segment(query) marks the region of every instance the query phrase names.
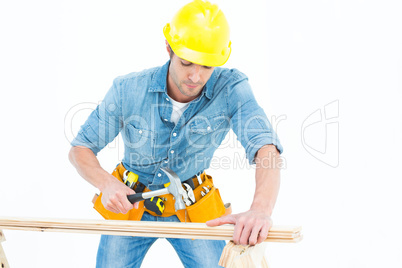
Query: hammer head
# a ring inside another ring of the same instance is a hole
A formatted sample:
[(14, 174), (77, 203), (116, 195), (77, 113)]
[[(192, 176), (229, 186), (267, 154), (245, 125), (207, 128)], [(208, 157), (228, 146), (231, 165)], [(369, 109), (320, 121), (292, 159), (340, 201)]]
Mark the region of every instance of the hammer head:
[(161, 169), (168, 177), (170, 181), (170, 185), (167, 188), (169, 192), (169, 193), (173, 195), (175, 199), (175, 211), (185, 209), (185, 205), (183, 199), (183, 195), (187, 194), (186, 193), (182, 186), (182, 184), (178, 176), (175, 172), (168, 168), (161, 168)]

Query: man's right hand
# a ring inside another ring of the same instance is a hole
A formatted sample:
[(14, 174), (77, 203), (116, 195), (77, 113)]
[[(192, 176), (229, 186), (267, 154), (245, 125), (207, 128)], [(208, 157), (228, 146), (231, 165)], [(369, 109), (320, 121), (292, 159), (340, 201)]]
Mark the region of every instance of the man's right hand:
[(121, 213), (126, 214), (127, 212), (135, 207), (137, 210), (138, 206), (138, 203), (132, 204), (128, 201), (127, 196), (135, 193), (135, 191), (128, 187), (113, 176), (109, 175), (110, 176), (106, 179), (107, 181), (102, 190), (102, 194), (101, 201), (104, 207), (108, 210), (115, 213)]
[(82, 177), (102, 192), (102, 196), (101, 201), (105, 208), (110, 211), (116, 213), (121, 213), (126, 214), (131, 208), (138, 208), (138, 202), (133, 205), (128, 201), (127, 196), (136, 193), (101, 167), (93, 151), (86, 147), (82, 146), (73, 146), (69, 153), (69, 157), (70, 161)]

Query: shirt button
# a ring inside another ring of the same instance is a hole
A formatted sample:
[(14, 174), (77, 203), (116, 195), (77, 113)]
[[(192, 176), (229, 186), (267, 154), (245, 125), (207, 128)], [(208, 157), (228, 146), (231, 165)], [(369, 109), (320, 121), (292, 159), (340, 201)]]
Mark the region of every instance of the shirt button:
[(212, 128), (209, 126), (208, 125), (207, 130), (210, 130)]
[(156, 174), (159, 176), (157, 177), (161, 177), (161, 173)]
[(139, 133), (142, 134), (142, 130), (139, 130)]
[(168, 121), (168, 119), (164, 119), (164, 121)]
[(173, 136), (176, 137), (177, 135), (177, 133), (173, 133)]
[(165, 163), (168, 163), (168, 160), (164, 160)]
[(171, 150), (170, 153), (173, 154), (174, 154), (174, 150)]
[(169, 98), (166, 98), (167, 101), (169, 101)]

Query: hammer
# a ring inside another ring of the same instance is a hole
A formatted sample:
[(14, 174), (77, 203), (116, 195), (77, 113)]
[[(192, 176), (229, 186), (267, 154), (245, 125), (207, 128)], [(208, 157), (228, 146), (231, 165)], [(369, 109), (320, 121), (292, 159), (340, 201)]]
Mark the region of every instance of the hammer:
[(175, 211), (185, 209), (185, 205), (183, 201), (183, 195), (186, 196), (186, 193), (182, 186), (181, 182), (178, 176), (175, 172), (168, 168), (161, 168), (162, 171), (169, 177), (170, 183), (168, 187), (163, 189), (147, 192), (130, 195), (127, 196), (128, 200), (133, 204), (139, 201), (150, 198), (156, 196), (168, 194), (173, 194), (175, 201)]

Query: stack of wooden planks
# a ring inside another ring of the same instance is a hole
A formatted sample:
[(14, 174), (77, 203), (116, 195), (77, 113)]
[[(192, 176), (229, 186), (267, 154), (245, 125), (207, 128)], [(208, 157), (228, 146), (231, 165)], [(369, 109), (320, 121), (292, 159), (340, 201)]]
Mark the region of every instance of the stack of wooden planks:
[[(31, 218), (0, 217), (0, 229), (52, 232), (84, 233), (95, 234), (121, 235), (126, 236), (160, 237), (171, 238), (205, 239), (222, 240), (231, 240), (234, 232), (234, 225), (225, 225), (214, 227), (209, 227), (203, 223), (158, 222), (136, 221), (97, 220), (83, 220), (61, 219)], [(301, 227), (287, 226), (273, 226), (270, 230), (266, 242), (299, 242), (302, 238), (301, 231)]]

